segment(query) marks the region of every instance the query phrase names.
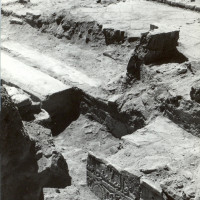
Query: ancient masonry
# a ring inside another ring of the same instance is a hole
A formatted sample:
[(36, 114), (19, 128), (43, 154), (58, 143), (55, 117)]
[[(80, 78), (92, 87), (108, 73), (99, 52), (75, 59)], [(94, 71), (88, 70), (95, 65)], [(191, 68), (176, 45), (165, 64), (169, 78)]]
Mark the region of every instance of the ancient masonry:
[(77, 0), (73, 1), (59, 0), (44, 1), (38, 0), (2, 0), (1, 47), (1, 118), (0, 137), (2, 200), (79, 200), (200, 200), (200, 41), (200, 6), (200, 0)]
[(88, 185), (95, 194), (101, 199), (113, 199), (118, 200), (122, 199), (125, 200), (138, 199), (138, 196), (140, 188), (140, 179), (136, 176), (127, 172), (123, 171), (119, 172), (119, 170), (114, 168), (114, 166), (110, 165), (108, 165), (104, 162), (93, 155), (89, 154), (88, 156), (87, 165), (87, 183)]

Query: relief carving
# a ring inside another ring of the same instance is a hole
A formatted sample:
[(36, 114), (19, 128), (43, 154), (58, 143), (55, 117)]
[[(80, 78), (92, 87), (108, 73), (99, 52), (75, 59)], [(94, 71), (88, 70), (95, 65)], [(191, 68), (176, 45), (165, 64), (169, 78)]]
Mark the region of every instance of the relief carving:
[(137, 199), (137, 195), (136, 197), (134, 193), (139, 187), (139, 182), (137, 186), (135, 183), (136, 183), (135, 179), (121, 174), (113, 167), (112, 166), (108, 166), (91, 155), (88, 156), (87, 167), (87, 183), (89, 187), (100, 199), (105, 200), (130, 200)]

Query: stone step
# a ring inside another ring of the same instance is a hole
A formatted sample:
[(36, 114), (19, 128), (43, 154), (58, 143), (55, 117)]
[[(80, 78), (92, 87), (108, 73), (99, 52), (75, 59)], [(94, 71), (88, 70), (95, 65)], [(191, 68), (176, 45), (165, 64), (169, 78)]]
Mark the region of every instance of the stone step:
[(73, 107), (76, 103), (74, 96), (78, 101), (78, 96), (76, 96), (75, 92), (73, 87), (66, 85), (50, 76), (10, 56), (3, 52), (1, 54), (1, 67), (2, 79), (6, 84), (15, 86), (22, 89), (26, 92), (31, 95), (32, 99), (35, 101), (42, 101), (42, 107), (52, 115), (61, 112), (71, 112)]
[(23, 60), (23, 61), (36, 68), (65, 83), (82, 88), (83, 86), (88, 87), (97, 87), (100, 85), (100, 81), (89, 77), (86, 74), (75, 69), (74, 68), (71, 63), (64, 63), (51, 57), (40, 52), (28, 46), (11, 41), (6, 41), (2, 43), (2, 49), (14, 55)]
[(148, 200), (153, 197), (157, 200), (172, 199), (183, 199), (183, 196), (188, 198), (192, 194), (193, 197), (199, 198), (199, 181), (200, 149), (200, 139), (193, 136), (188, 133), (166, 118), (162, 117), (158, 117), (145, 127), (137, 131), (133, 134), (122, 137), (123, 141), (122, 148), (115, 154), (103, 160), (101, 155), (89, 154), (87, 164), (87, 184), (94, 193), (102, 199), (108, 199), (112, 197), (129, 200), (130, 199), (139, 199)]

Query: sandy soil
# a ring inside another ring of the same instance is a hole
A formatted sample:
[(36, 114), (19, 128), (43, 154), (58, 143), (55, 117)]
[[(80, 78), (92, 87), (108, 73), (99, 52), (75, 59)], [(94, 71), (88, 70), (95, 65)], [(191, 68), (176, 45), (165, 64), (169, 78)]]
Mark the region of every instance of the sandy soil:
[(100, 152), (106, 157), (110, 156), (118, 151), (118, 147), (120, 146), (120, 140), (113, 137), (106, 129), (103, 125), (91, 120), (86, 117), (88, 116), (81, 115), (78, 120), (74, 122), (63, 131), (59, 136), (55, 137), (55, 145), (58, 150), (62, 153), (68, 163), (70, 174), (73, 178), (72, 182), (72, 186), (68, 187), (65, 189), (44, 189), (45, 195), (45, 200), (56, 199), (67, 199), (71, 200), (73, 199), (80, 200), (97, 199), (87, 186), (86, 181), (86, 163), (88, 151), (96, 152)]

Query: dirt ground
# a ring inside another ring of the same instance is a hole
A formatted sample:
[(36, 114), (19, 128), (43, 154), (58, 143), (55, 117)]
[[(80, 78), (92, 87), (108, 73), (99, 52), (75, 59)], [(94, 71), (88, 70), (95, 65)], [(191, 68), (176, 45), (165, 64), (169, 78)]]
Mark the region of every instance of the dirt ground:
[(117, 152), (120, 145), (120, 140), (115, 138), (108, 132), (104, 126), (94, 121), (89, 120), (85, 115), (81, 115), (78, 120), (74, 122), (67, 127), (65, 131), (62, 132), (59, 136), (55, 137), (55, 144), (58, 150), (62, 153), (66, 160), (69, 166), (70, 174), (73, 178), (72, 186), (68, 187), (65, 189), (44, 189), (45, 195), (45, 199), (49, 200), (52, 199), (74, 199), (78, 200), (95, 199), (99, 199), (87, 188), (86, 177), (86, 166), (87, 156), (89, 151), (96, 152), (100, 152), (106, 157), (107, 157)]

